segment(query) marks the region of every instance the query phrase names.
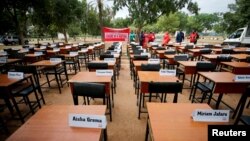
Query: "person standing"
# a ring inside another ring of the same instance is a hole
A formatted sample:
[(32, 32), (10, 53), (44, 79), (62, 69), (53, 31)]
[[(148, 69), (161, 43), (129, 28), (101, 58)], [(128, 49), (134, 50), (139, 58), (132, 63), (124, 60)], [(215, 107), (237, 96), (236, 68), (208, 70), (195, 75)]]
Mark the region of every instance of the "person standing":
[(189, 39), (190, 37), (190, 43), (192, 43), (196, 44), (199, 37), (199, 35), (194, 29), (192, 33), (191, 32)]
[(130, 37), (130, 42), (134, 42), (135, 40), (135, 33), (132, 31), (131, 31), (130, 35), (129, 39)]
[(154, 42), (155, 38), (155, 34), (152, 32), (150, 32), (149, 35), (149, 42)]
[(140, 43), (140, 46), (143, 46), (144, 41), (145, 37), (144, 33), (145, 32), (141, 31), (139, 39)]
[(169, 33), (167, 31), (164, 35), (162, 42), (162, 46), (164, 47), (168, 44), (171, 39)]
[(176, 42), (179, 43), (183, 42), (184, 40), (184, 32), (183, 34), (182, 30), (180, 30), (177, 35), (176, 38)]

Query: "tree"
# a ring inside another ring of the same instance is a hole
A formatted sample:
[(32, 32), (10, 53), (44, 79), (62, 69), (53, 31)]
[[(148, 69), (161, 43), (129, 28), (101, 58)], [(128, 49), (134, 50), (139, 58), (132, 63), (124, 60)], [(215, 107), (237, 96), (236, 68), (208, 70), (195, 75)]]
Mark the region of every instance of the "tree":
[(83, 12), (82, 11), (81, 2), (77, 0), (55, 0), (55, 2), (53, 6), (53, 24), (55, 25), (59, 32), (63, 33), (65, 38), (65, 42), (67, 43), (68, 42), (67, 35), (67, 31), (70, 25), (74, 22), (79, 22), (81, 18)]
[(148, 24), (150, 24), (156, 22), (159, 17), (165, 14), (167, 15), (172, 12), (173, 13), (182, 8), (187, 4), (188, 6), (187, 8), (193, 13), (197, 14), (199, 9), (197, 3), (194, 3), (190, 0), (131, 0), (127, 1), (121, 0), (114, 0), (114, 10), (116, 11), (120, 9), (125, 6), (128, 7), (128, 10), (131, 17), (132, 18), (135, 25), (138, 29), (138, 32), (140, 32), (142, 28), (143, 27)]
[[(24, 37), (26, 34), (27, 29), (26, 25), (28, 13), (30, 13), (32, 9), (33, 6), (36, 5), (37, 1), (40, 1), (38, 0), (2, 0), (1, 2), (1, 6), (0, 6), (2, 10), (1, 12), (5, 12), (3, 13), (7, 15), (6, 16), (5, 18), (9, 20), (10, 22), (14, 23), (15, 31), (19, 36), (21, 41), (21, 44), (24, 44)], [(12, 25), (11, 23), (10, 25)]]
[(171, 33), (175, 33), (175, 31), (179, 30), (180, 22), (180, 20), (178, 16), (177, 15), (177, 14), (170, 13), (167, 17), (166, 15), (160, 17), (157, 22), (157, 27), (162, 31), (167, 31)]
[(126, 17), (128, 18), (117, 18), (112, 21), (113, 25), (113, 27), (120, 28), (128, 27), (131, 23), (130, 22), (130, 18)]

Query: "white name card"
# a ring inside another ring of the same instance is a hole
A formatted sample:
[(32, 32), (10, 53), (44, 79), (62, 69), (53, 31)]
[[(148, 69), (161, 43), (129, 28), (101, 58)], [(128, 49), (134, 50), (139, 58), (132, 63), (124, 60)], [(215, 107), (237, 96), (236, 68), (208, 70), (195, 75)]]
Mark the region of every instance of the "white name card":
[(0, 63), (7, 63), (7, 57), (0, 57)]
[(15, 79), (23, 79), (24, 77), (24, 73), (22, 72), (8, 72), (8, 78)]
[(46, 46), (40, 46), (40, 49), (46, 49)]
[(115, 62), (117, 60), (114, 58), (104, 58), (104, 62)]
[(174, 69), (175, 70), (165, 69), (160, 69), (160, 73), (159, 71), (161, 77), (162, 76), (176, 76), (176, 70)]
[(60, 48), (53, 48), (53, 51), (57, 52), (55, 51), (60, 51)]
[(52, 48), (56, 47), (56, 44), (52, 44), (50, 47)]
[(118, 53), (113, 53), (113, 55), (111, 52), (111, 56), (112, 55), (116, 58), (120, 56), (119, 55)]
[(1, 50), (0, 55), (7, 55), (7, 52), (6, 51), (2, 51)]
[(229, 57), (231, 55), (229, 54), (221, 54), (218, 56), (223, 57)]
[(121, 51), (121, 49), (115, 49), (113, 50), (117, 53), (120, 53)]
[(160, 59), (148, 59), (148, 64), (160, 64)]
[(207, 122), (229, 122), (229, 117), (230, 111), (228, 110), (218, 110), (202, 109), (196, 109), (193, 113), (192, 117), (194, 121)]
[(63, 60), (60, 58), (50, 58), (50, 62), (61, 62)]
[(250, 82), (250, 75), (235, 75), (234, 81), (239, 82)]
[(235, 48), (235, 46), (233, 46), (229, 45), (231, 46), (227, 46), (231, 49)]
[(141, 49), (142, 49), (142, 46), (136, 46), (136, 48)]
[(86, 48), (81, 48), (81, 51), (88, 51), (88, 49)]
[(143, 52), (139, 55), (144, 56), (150, 56), (150, 53), (147, 53)]
[(71, 56), (78, 55), (78, 52), (70, 52), (69, 55)]
[(43, 55), (43, 53), (41, 52), (34, 52), (34, 55)]
[(69, 114), (69, 120), (68, 118), (69, 124), (69, 126), (74, 127), (92, 128), (98, 128), (105, 129), (107, 125), (106, 116), (104, 115), (95, 115), (79, 114)]
[(72, 46), (68, 45), (64, 47), (67, 49), (70, 49), (71, 47)]
[(250, 48), (246, 48), (246, 51), (250, 51)]
[(96, 76), (113, 76), (113, 70), (96, 70)]

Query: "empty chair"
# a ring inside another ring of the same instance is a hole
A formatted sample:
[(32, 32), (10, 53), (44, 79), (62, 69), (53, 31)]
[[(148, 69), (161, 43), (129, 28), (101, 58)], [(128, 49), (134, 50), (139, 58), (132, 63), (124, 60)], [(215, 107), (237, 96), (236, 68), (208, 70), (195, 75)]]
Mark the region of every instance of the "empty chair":
[[(183, 88), (183, 83), (177, 82), (150, 82), (148, 86), (149, 94), (149, 102), (151, 102), (152, 94), (154, 93), (163, 95), (161, 97), (161, 102), (165, 102), (166, 100), (166, 95), (169, 94), (174, 94), (173, 103), (177, 103), (178, 99), (178, 93), (181, 93)], [(141, 107), (143, 103), (142, 102), (142, 97), (144, 100), (145, 94), (144, 96), (140, 96), (139, 104), (139, 108), (138, 117), (140, 120), (140, 114), (144, 112), (141, 111)]]
[(224, 54), (232, 54), (233, 53), (233, 49), (231, 48), (223, 48), (221, 53)]
[(250, 63), (250, 56), (247, 56), (246, 58), (246, 62)]
[[(190, 100), (192, 97), (192, 102), (196, 101), (195, 100), (202, 103), (205, 98), (207, 98), (207, 96), (212, 95), (212, 93), (213, 83), (211, 82), (205, 82), (207, 81), (201, 82), (199, 81), (200, 77), (197, 73), (198, 72), (208, 72), (215, 71), (216, 69), (216, 64), (209, 62), (197, 62), (196, 67), (196, 73), (193, 79), (194, 79), (195, 83), (192, 87), (189, 98)], [(198, 88), (201, 91), (202, 97), (196, 97), (196, 92)]]
[(232, 58), (232, 56), (228, 55), (220, 55), (222, 56), (217, 56), (216, 62), (217, 66), (216, 68), (219, 72), (220, 70), (221, 72), (222, 66), (220, 62), (231, 62)]
[(182, 79), (182, 80), (184, 84), (185, 75), (184, 70), (178, 67), (180, 65), (176, 62), (181, 61), (188, 61), (188, 55), (182, 54), (184, 55), (176, 55), (174, 56), (174, 60), (177, 64), (176, 74), (178, 77), (183, 76)]
[(236, 125), (240, 122), (241, 122), (245, 125), (250, 125), (250, 117), (249, 115), (245, 115), (244, 113), (245, 105), (246, 107), (247, 98), (249, 98), (250, 96), (250, 84), (246, 89), (246, 90), (242, 95), (237, 106), (233, 115), (232, 118), (235, 118), (236, 115), (236, 119), (235, 120), (234, 125)]
[(204, 48), (206, 49), (200, 49), (200, 53), (203, 54), (209, 54), (213, 51), (209, 48)]
[(159, 71), (161, 69), (161, 65), (159, 64), (141, 64), (141, 70), (144, 71)]
[[(73, 83), (73, 92), (72, 96), (73, 96), (74, 105), (78, 105), (78, 98), (79, 96), (83, 96), (84, 100), (84, 105), (89, 104), (89, 98), (94, 98), (92, 99), (101, 98), (103, 100), (103, 104), (108, 106), (106, 107), (109, 108), (110, 121), (112, 121), (112, 110), (110, 96), (105, 93), (105, 84), (93, 83)], [(86, 101), (87, 98), (87, 103)]]
[(204, 45), (204, 48), (212, 48), (214, 46), (210, 44), (206, 44), (208, 45)]
[(98, 69), (108, 69), (108, 63), (98, 63), (94, 62), (90, 62), (89, 61), (88, 66), (89, 71), (94, 71)]
[(134, 60), (148, 60), (148, 56), (146, 55), (134, 55)]
[(114, 55), (108, 54), (101, 54), (99, 59), (102, 60), (104, 60), (104, 58), (114, 58)]

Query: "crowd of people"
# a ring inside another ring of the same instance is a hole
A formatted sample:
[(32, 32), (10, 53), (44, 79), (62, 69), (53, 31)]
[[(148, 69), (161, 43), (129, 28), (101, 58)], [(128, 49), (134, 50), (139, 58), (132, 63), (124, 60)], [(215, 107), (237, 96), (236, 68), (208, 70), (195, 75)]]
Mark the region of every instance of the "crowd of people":
[[(146, 33), (143, 31), (141, 31), (138, 38), (140, 46), (147, 46), (145, 45), (149, 42), (154, 42), (155, 40), (155, 33), (153, 32)], [(199, 39), (199, 35), (197, 31), (195, 30), (193, 30), (187, 38), (188, 40), (189, 38), (189, 42), (192, 43), (196, 44), (198, 39)], [(181, 43), (185, 41), (185, 36), (183, 31), (181, 30), (179, 31), (178, 31), (175, 38), (175, 42), (177, 43)], [(171, 36), (168, 31), (166, 31), (162, 39), (161, 45), (164, 47), (171, 41)], [(129, 38), (130, 38), (130, 42), (132, 42), (136, 41), (137, 34), (132, 31), (131, 32)]]

